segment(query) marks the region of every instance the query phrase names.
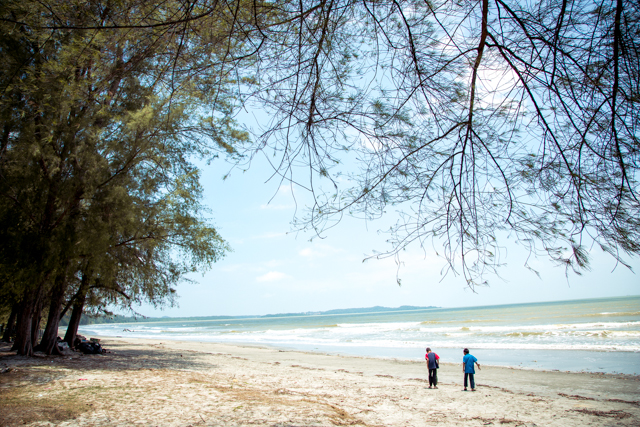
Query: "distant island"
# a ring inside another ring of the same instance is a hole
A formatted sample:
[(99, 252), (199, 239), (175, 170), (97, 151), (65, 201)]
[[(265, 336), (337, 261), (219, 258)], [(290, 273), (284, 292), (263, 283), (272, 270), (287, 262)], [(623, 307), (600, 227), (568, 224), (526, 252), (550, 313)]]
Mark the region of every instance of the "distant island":
[[(192, 321), (229, 319), (252, 318), (267, 318), (284, 317), (307, 316), (339, 315), (390, 312), (416, 311), (441, 308), (436, 306), (412, 306), (404, 305), (399, 307), (388, 307), (378, 306), (363, 308), (357, 308), (337, 309), (322, 311), (257, 315), (227, 316), (208, 316), (186, 317), (174, 317), (164, 316), (160, 317), (130, 316), (114, 315), (93, 317), (83, 316), (80, 323), (82, 325), (105, 323), (120, 323), (170, 321)], [(68, 315), (60, 321), (60, 326), (66, 326), (68, 319)]]
[(269, 314), (261, 316), (254, 316), (257, 317), (275, 317), (294, 316), (317, 315), (347, 314), (377, 313), (380, 312), (406, 311), (421, 310), (440, 308), (435, 306), (427, 306), (423, 307), (419, 306), (410, 306), (405, 305), (395, 308), (389, 307), (377, 306), (365, 308), (359, 308), (337, 309), (324, 311), (312, 312), (289, 313), (275, 314)]

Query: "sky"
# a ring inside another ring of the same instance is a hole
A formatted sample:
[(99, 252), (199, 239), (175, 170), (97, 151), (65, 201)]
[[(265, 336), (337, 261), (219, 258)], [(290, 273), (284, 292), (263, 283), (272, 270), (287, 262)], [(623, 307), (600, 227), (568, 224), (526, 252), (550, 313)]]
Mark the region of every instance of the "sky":
[[(469, 289), (461, 276), (441, 274), (447, 263), (432, 250), (426, 252), (416, 246), (402, 253), (400, 271), (394, 258), (362, 261), (374, 251), (387, 249), (384, 235), (379, 233), (392, 218), (385, 218), (374, 223), (348, 217), (320, 238), (311, 232), (293, 232), (290, 224), (295, 212), (295, 204), (289, 187), (280, 187), (279, 182), (269, 181), (270, 171), (266, 161), (258, 159), (246, 173), (235, 169), (226, 181), (221, 178), (230, 170), (230, 165), (221, 160), (203, 166), (201, 180), (204, 187), (204, 201), (210, 210), (211, 222), (234, 250), (204, 273), (189, 276), (195, 283), (183, 283), (178, 288), (178, 306), (160, 310), (146, 305), (139, 308), (139, 313), (152, 317), (176, 317), (294, 313), (377, 306), (398, 307), (403, 305), (449, 307), (464, 307), (621, 296), (640, 294), (640, 277), (597, 249), (591, 252), (592, 270), (580, 276), (557, 267), (544, 258), (529, 259), (529, 264), (540, 272), (541, 279), (524, 266), (528, 253), (512, 242), (505, 242), (508, 250), (506, 267), (499, 269), (500, 276), (487, 276), (490, 286)], [(632, 263), (635, 272), (640, 271), (640, 261), (636, 258)], [(305, 194), (297, 194), (297, 200), (305, 199)], [(402, 281), (401, 287), (396, 281), (397, 273)]]
[[(318, 239), (313, 232), (292, 232), (291, 222), (296, 212), (296, 206), (289, 187), (282, 188), (277, 180), (269, 181), (272, 171), (264, 158), (257, 157), (247, 172), (235, 169), (227, 180), (222, 179), (231, 167), (221, 159), (202, 169), (205, 203), (211, 211), (212, 223), (234, 250), (204, 273), (190, 276), (194, 283), (185, 283), (178, 287), (178, 306), (161, 310), (145, 305), (138, 310), (141, 314), (152, 317), (169, 316), (174, 317), (295, 313), (378, 306), (397, 307), (404, 305), (448, 307), (463, 307), (640, 295), (640, 278), (634, 271), (640, 273), (640, 257), (629, 260), (633, 268), (632, 272), (596, 247), (591, 252), (591, 270), (580, 276), (556, 266), (546, 258), (529, 258), (528, 252), (512, 241), (500, 241), (507, 249), (506, 266), (499, 270), (500, 276), (486, 276), (490, 286), (469, 289), (463, 277), (449, 273), (445, 277), (446, 261), (430, 248), (426, 252), (417, 246), (402, 252), (400, 269), (393, 258), (363, 261), (376, 250), (382, 251), (390, 249), (385, 242), (386, 236), (377, 231), (388, 228), (394, 219), (394, 212), (374, 223), (347, 217)], [(488, 93), (501, 89), (495, 84), (509, 85), (509, 72), (501, 76), (485, 75), (481, 79)], [(249, 127), (268, 121), (263, 110), (240, 113), (240, 122)], [(309, 197), (296, 189), (296, 199), (300, 202)], [(526, 263), (539, 272), (541, 278), (525, 267)], [(397, 277), (401, 278), (402, 286), (397, 285)]]

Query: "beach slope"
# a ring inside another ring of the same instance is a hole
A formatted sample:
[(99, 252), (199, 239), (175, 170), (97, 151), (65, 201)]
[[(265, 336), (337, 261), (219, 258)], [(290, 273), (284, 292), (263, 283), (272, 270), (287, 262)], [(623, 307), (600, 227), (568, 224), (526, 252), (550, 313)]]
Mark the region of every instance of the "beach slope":
[(379, 426), (472, 426), (495, 425), (530, 426), (640, 425), (640, 378), (636, 376), (536, 371), (485, 366), (476, 374), (477, 392), (462, 392), (462, 366), (458, 360), (440, 364), (438, 389), (428, 389), (426, 366), (423, 362), (339, 356), (224, 344), (120, 339), (108, 338), (101, 342), (111, 353), (89, 356), (76, 353), (65, 357), (17, 357), (5, 345), (0, 351), (0, 426), (250, 426), (321, 426), (344, 425)]

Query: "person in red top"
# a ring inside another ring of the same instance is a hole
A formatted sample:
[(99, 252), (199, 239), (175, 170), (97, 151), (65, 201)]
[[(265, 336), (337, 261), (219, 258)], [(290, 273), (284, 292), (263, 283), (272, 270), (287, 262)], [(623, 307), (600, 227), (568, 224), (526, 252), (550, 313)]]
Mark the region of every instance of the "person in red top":
[(429, 374), (429, 388), (433, 388), (437, 389), (437, 370), (439, 367), (439, 357), (436, 353), (432, 352), (430, 348), (426, 348), (426, 352), (425, 359), (428, 366)]

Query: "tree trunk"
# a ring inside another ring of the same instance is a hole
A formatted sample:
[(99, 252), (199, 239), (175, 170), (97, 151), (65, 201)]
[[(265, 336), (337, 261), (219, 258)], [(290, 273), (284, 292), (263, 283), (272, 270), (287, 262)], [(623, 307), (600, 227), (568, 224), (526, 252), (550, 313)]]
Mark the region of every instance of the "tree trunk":
[(73, 348), (74, 342), (76, 337), (82, 314), (84, 305), (86, 300), (86, 291), (79, 296), (76, 300), (73, 305), (71, 316), (64, 339), (64, 341), (68, 343), (71, 349)]
[(92, 273), (91, 266), (91, 262), (88, 262), (82, 270), (82, 277), (80, 286), (76, 294), (73, 299), (73, 307), (72, 312), (64, 339), (68, 344), (70, 348), (73, 348), (81, 318), (89, 287)]
[(31, 325), (32, 323), (31, 330), (31, 341), (34, 352), (37, 350), (37, 346), (39, 339), (39, 333), (42, 316), (43, 301), (39, 300), (36, 305), (34, 310)]
[(2, 341), (7, 342), (11, 342), (11, 337), (15, 328), (16, 319), (19, 306), (18, 304), (14, 304), (5, 329), (2, 339)]
[(16, 330), (16, 337), (12, 349), (17, 351), (17, 355), (31, 356), (33, 353), (34, 342), (32, 339), (32, 333), (33, 319), (40, 297), (42, 287), (38, 286), (34, 288), (26, 288), (21, 301), (18, 306)]
[(67, 268), (63, 268), (56, 278), (52, 292), (48, 316), (46, 327), (41, 341), (37, 348), (39, 350), (49, 355), (54, 354), (62, 355), (57, 345), (58, 332), (59, 328), (60, 316), (66, 288), (66, 274)]
[(11, 350), (16, 350), (18, 355), (31, 356), (33, 353), (33, 345), (31, 339), (32, 335), (31, 330), (33, 313), (33, 301), (23, 301), (20, 305), (19, 314), (18, 312), (16, 327), (16, 337)]

